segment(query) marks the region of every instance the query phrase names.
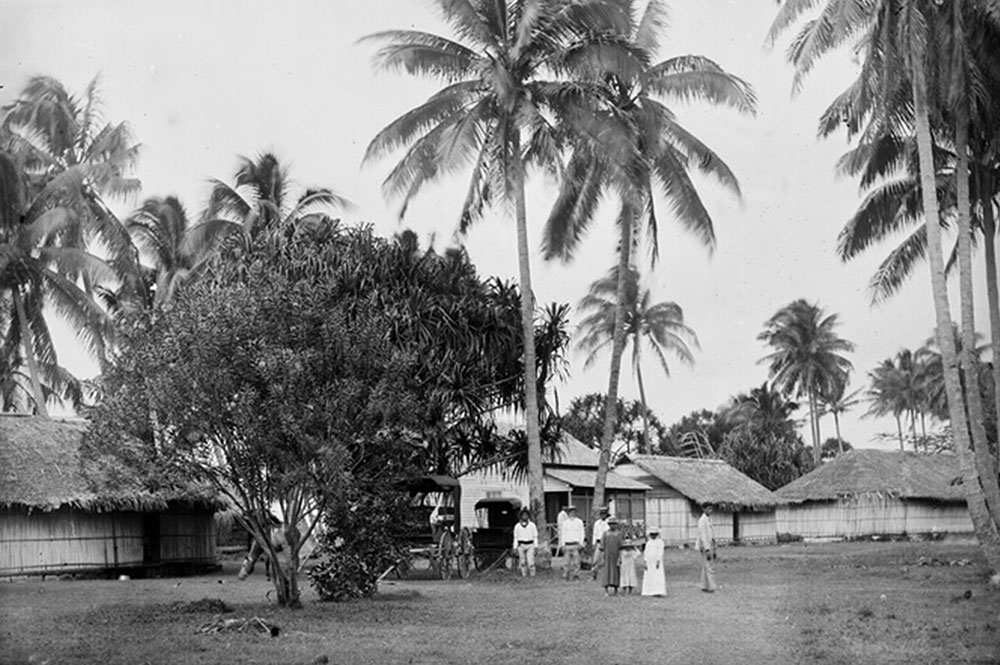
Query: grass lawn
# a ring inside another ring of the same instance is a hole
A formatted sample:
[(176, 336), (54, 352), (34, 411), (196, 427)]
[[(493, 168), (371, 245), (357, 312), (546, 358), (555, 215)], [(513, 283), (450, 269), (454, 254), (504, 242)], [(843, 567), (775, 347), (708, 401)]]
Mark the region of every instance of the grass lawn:
[[(503, 570), (466, 581), (407, 580), (385, 583), (373, 599), (339, 604), (319, 603), (306, 583), (305, 610), (281, 610), (264, 599), (270, 588), (261, 571), (245, 582), (235, 580), (236, 563), (227, 563), (222, 573), (203, 577), (122, 581), (34, 579), (0, 583), (0, 663), (101, 663), (139, 665), (145, 663), (316, 663), (352, 663), (628, 664), (957, 663), (1000, 664), (1000, 590), (986, 586), (986, 570), (974, 544), (959, 542), (882, 542), (723, 548), (716, 571), (722, 591), (707, 595), (698, 590), (699, 559), (691, 550), (667, 551), (667, 598), (605, 597), (594, 581), (566, 582), (549, 570), (528, 581)], [(255, 633), (198, 633), (198, 627), (216, 617), (210, 612), (182, 611), (178, 606), (205, 598), (220, 599), (235, 609), (224, 617), (260, 617), (281, 627), (277, 638)]]

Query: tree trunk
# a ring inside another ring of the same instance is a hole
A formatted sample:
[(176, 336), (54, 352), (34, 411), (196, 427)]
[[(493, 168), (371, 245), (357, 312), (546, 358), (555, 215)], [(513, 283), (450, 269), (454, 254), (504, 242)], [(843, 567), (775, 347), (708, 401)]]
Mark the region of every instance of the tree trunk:
[(958, 249), (962, 346), (960, 360), (965, 379), (971, 440), (979, 479), (982, 484), (987, 511), (993, 519), (994, 529), (1000, 528), (1000, 489), (993, 457), (989, 448), (985, 427), (984, 410), (979, 385), (978, 367), (975, 358), (976, 341), (971, 247), (972, 243), (971, 206), (969, 187), (968, 124), (964, 109), (960, 109), (956, 121), (956, 144), (957, 162), (956, 166), (958, 221)]
[(903, 432), (900, 415), (895, 413), (895, 417), (897, 424), (898, 435), (900, 450), (901, 452), (905, 452)]
[(39, 369), (32, 342), (33, 338), (27, 316), (23, 298), (19, 286), (15, 284), (11, 290), (21, 330), (22, 343), (28, 368), (36, 410), (38, 415), (45, 418), (49, 417), (44, 394), (41, 383)]
[[(995, 238), (996, 228), (992, 198), (988, 192), (992, 192), (992, 178), (988, 178), (987, 189), (981, 191), (980, 197), (983, 209), (984, 255), (986, 267), (986, 281), (992, 353), (992, 373), (994, 385), (994, 406), (996, 420), (1000, 423), (1000, 292), (998, 288), (998, 279)], [(993, 458), (992, 476), (997, 476), (997, 460)], [(1000, 433), (1000, 424), (997, 428)]]
[(643, 423), (643, 437), (642, 446), (639, 451), (641, 454), (651, 454), (652, 448), (650, 437), (649, 412), (644, 387), (641, 369), (641, 363), (640, 340), (637, 332), (637, 337), (632, 341), (635, 345), (635, 365), (638, 387), (642, 409)]
[(632, 229), (634, 222), (634, 210), (629, 202), (624, 202), (623, 206), (622, 225), (620, 237), (616, 307), (608, 390), (606, 395), (604, 421), (594, 491), (594, 504), (596, 509), (604, 505), (606, 481), (617, 413), (618, 390), (622, 358), (625, 344), (625, 306), (627, 273), (631, 262)]
[(970, 515), (977, 535), (990, 566), (995, 570), (1000, 569), (1000, 541), (994, 521), (988, 511), (970, 448), (969, 432), (958, 368), (946, 283), (933, 158), (923, 54), (919, 52), (911, 54), (910, 64), (922, 199), (925, 218), (928, 260), (930, 269), (936, 322), (936, 335), (941, 354), (951, 427), (958, 456)]
[(813, 442), (813, 453), (815, 465), (818, 467), (821, 463), (821, 454), (819, 438), (818, 417), (817, 411), (818, 405), (814, 389), (810, 386), (808, 389), (808, 398), (810, 413), (810, 418), (811, 434)]
[(838, 450), (839, 454), (843, 454), (845, 452), (844, 447), (844, 442), (842, 438), (839, 423), (839, 418), (837, 410), (833, 410), (833, 414), (835, 425), (835, 429), (838, 442)]
[(516, 129), (512, 133), (511, 181), (515, 203), (519, 280), (521, 295), (522, 336), (524, 349), (523, 368), (525, 399), (525, 413), (528, 454), (528, 476), (530, 511), (535, 524), (545, 526), (543, 482), (543, 474), (539, 425), (539, 407), (537, 387), (537, 372), (534, 339), (534, 299), (531, 282), (523, 165), (520, 154), (520, 141)]

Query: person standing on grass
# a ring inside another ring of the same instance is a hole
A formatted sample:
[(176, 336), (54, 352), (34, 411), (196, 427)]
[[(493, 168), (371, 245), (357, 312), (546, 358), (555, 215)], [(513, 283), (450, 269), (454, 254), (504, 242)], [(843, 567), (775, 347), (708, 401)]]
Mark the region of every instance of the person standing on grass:
[(629, 538), (623, 541), (619, 557), (620, 585), (624, 593), (631, 595), (633, 590), (637, 585), (637, 581), (636, 562), (638, 554), (635, 542)]
[(602, 543), (602, 539), (608, 528), (607, 518), (608, 514), (608, 509), (604, 507), (598, 508), (598, 518), (594, 524), (592, 534), (592, 568), (594, 580), (598, 578), (598, 571), (603, 562)]
[(534, 577), (536, 573), (535, 558), (535, 552), (538, 542), (538, 538), (536, 525), (530, 521), (530, 512), (526, 508), (521, 510), (519, 523), (515, 525), (513, 533), (513, 545), (518, 555), (519, 567), (522, 577), (530, 576)]
[(575, 506), (567, 506), (568, 515), (562, 524), (560, 532), (560, 546), (565, 553), (566, 563), (563, 573), (565, 579), (580, 580), (581, 559), (580, 552), (585, 540), (585, 527), (583, 522), (577, 515)]
[(701, 591), (710, 593), (716, 591), (717, 587), (715, 580), (713, 563), (716, 556), (716, 545), (711, 518), (714, 508), (713, 504), (707, 503), (702, 506), (702, 514), (699, 520), (695, 546), (702, 556)]
[(564, 537), (563, 530), (563, 525), (568, 516), (569, 507), (567, 506), (562, 507), (557, 515), (557, 557), (563, 550)]
[(603, 533), (601, 544), (601, 549), (603, 557), (603, 564), (600, 570), (600, 584), (604, 587), (606, 595), (617, 594), (620, 582), (619, 555), (623, 538), (619, 528), (619, 521), (613, 517), (607, 520), (608, 530)]
[(649, 538), (645, 546), (643, 556), (645, 567), (642, 588), (642, 596), (665, 596), (664, 541), (659, 538), (659, 529), (652, 526), (649, 530)]

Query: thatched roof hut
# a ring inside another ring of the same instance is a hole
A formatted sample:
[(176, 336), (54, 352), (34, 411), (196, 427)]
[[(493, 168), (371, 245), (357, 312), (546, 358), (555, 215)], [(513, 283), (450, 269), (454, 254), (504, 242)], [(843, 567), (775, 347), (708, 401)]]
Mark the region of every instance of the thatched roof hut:
[(693, 539), (702, 506), (711, 503), (718, 509), (712, 519), (718, 542), (739, 541), (772, 542), (777, 538), (775, 510), (780, 501), (772, 492), (722, 460), (697, 459), (650, 455), (631, 455), (623, 458), (615, 468), (615, 472), (647, 484), (652, 488), (646, 495), (646, 516), (648, 524), (658, 526), (662, 537), (668, 544), (689, 544)]
[(908, 452), (861, 449), (847, 452), (777, 490), (776, 494), (787, 503), (800, 503), (813, 500), (832, 500), (861, 494), (876, 493), (907, 499), (922, 499), (946, 502), (965, 501), (957, 456), (950, 454), (929, 455)]
[(685, 458), (650, 455), (633, 455), (625, 458), (615, 470), (622, 474), (624, 465), (630, 463), (671, 487), (699, 505), (710, 503), (720, 508), (735, 508), (740, 510), (757, 511), (771, 511), (781, 502), (772, 492), (722, 460)]
[(220, 503), (209, 491), (192, 487), (152, 493), (143, 489), (135, 479), (115, 482), (112, 486), (97, 468), (91, 468), (81, 460), (80, 449), (87, 424), (79, 420), (57, 420), (28, 416), (0, 415), (0, 574), (44, 573), (185, 563), (215, 564), (215, 530), (213, 514)]
[(844, 453), (776, 491), (776, 495), (787, 505), (778, 510), (778, 529), (782, 533), (815, 538), (847, 538), (880, 535), (921, 534), (968, 532), (971, 528), (957, 458), (951, 454), (928, 455), (906, 452), (861, 449)]

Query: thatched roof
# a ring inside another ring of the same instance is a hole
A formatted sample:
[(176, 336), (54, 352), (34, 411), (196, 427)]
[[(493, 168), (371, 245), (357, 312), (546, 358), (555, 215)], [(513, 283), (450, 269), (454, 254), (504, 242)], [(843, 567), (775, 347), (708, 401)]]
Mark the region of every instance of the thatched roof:
[(3, 414), (0, 418), (0, 507), (20, 506), (48, 511), (67, 505), (78, 509), (105, 511), (114, 509), (148, 511), (164, 509), (172, 501), (183, 501), (207, 507), (217, 507), (218, 503), (207, 491), (148, 492), (140, 487), (108, 489), (101, 487), (101, 481), (83, 471), (79, 450), (86, 427), (86, 421), (60, 420)]
[(787, 502), (794, 503), (816, 500), (833, 500), (841, 497), (873, 493), (879, 493), (901, 498), (924, 499), (948, 502), (964, 500), (965, 494), (962, 486), (957, 456), (950, 454), (925, 455), (912, 452), (889, 451), (863, 449), (850, 451), (835, 458), (778, 490), (777, 495)]
[(657, 478), (683, 495), (699, 504), (711, 503), (721, 507), (740, 508), (755, 510), (771, 508), (781, 503), (775, 494), (722, 460), (698, 459), (651, 455), (632, 455), (623, 458), (623, 463), (631, 462), (647, 473)]

